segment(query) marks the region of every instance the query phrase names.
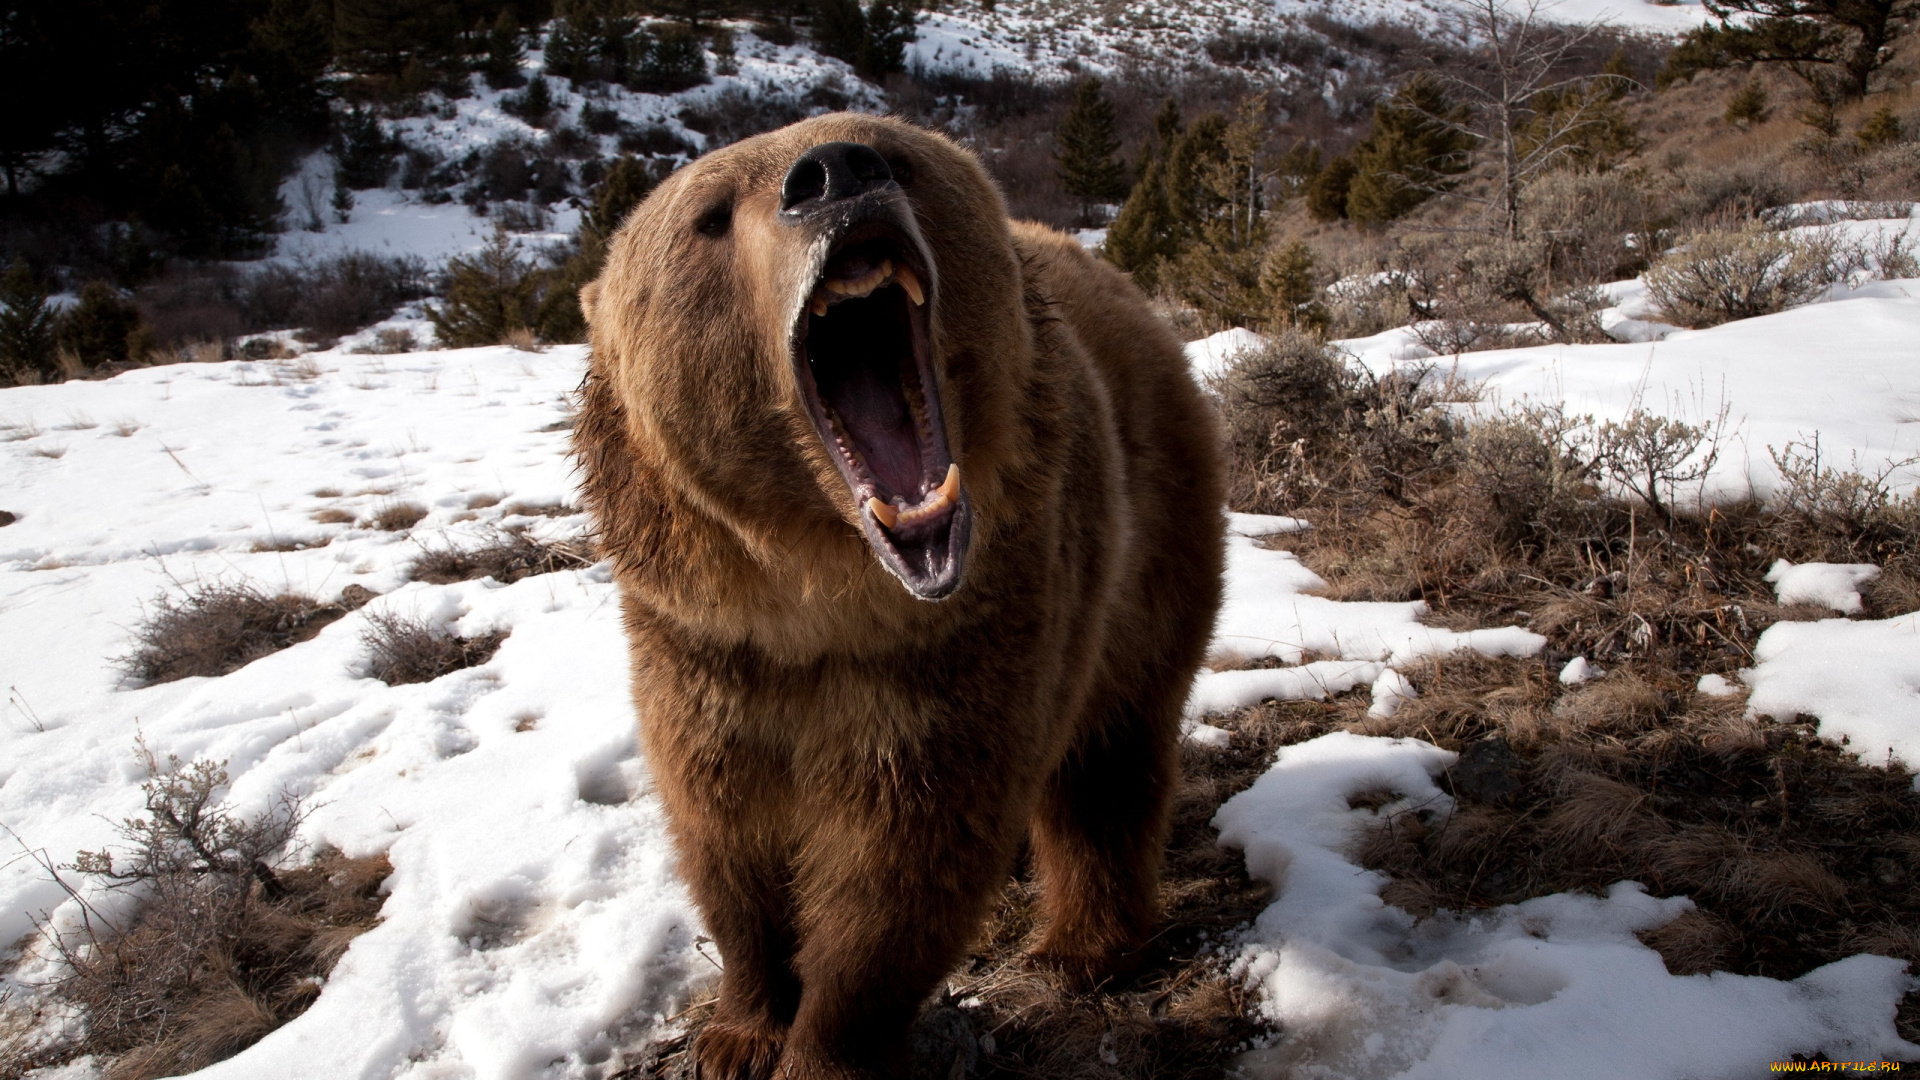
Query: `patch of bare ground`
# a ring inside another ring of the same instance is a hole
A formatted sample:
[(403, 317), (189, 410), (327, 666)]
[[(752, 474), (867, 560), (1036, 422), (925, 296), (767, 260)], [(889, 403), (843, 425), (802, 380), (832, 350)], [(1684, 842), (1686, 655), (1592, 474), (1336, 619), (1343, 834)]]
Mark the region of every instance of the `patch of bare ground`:
[(133, 631), (134, 649), (118, 661), (127, 674), (147, 685), (195, 676), (225, 675), (261, 657), (309, 639), (357, 606), (356, 594), (328, 604), (296, 593), (269, 595), (249, 585), (213, 583), (190, 587), (181, 597), (159, 596)]
[(443, 547), (427, 549), (410, 564), (409, 575), (412, 579), (438, 584), (490, 577), (505, 585), (533, 575), (585, 568), (596, 562), (591, 543), (577, 539), (544, 540), (530, 537), (525, 530), (496, 528), (489, 533), (481, 544), (470, 548)]
[(108, 919), (92, 909), (82, 930), (57, 934), (43, 927), (40, 944), (59, 961), (59, 976), (41, 987), (42, 1009), (57, 1003), (79, 1019), (48, 1033), (39, 1013), (15, 1012), (0, 1044), (0, 1075), (10, 1076), (92, 1055), (106, 1080), (146, 1080), (192, 1072), (237, 1053), (307, 1009), (353, 938), (379, 922), (380, 885), (392, 869), (384, 855), (354, 859), (327, 849), (294, 869), (276, 864), (300, 818), (300, 806), (290, 799), (258, 818), (235, 817), (218, 800), (228, 781), (223, 766), (209, 761), (156, 763), (148, 754), (147, 814), (122, 825), (124, 848), (82, 853), (74, 865), (46, 870), (91, 875), (142, 894), (131, 914)]

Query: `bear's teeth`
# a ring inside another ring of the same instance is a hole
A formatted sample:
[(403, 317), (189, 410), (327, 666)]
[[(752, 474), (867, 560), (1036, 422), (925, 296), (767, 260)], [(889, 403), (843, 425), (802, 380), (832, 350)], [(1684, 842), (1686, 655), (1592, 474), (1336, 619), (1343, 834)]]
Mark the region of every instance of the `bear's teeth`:
[(823, 283), (830, 292), (854, 298), (864, 297), (872, 292), (891, 277), (894, 269), (890, 260), (884, 259), (865, 276), (855, 279), (829, 279)]
[(814, 316), (824, 316), (827, 312), (829, 304), (828, 298), (816, 292), (810, 297), (810, 310)]
[(922, 286), (915, 273), (907, 265), (901, 265), (894, 269), (894, 281), (904, 289), (915, 306), (923, 306), (925, 302), (924, 292)]
[(900, 514), (894, 507), (880, 500), (876, 497), (870, 497), (867, 502), (867, 508), (874, 518), (887, 528), (891, 529), (895, 527)]
[(945, 478), (937, 490), (939, 494), (949, 502), (956, 502), (959, 494), (959, 474), (957, 463), (950, 463), (949, 469)]

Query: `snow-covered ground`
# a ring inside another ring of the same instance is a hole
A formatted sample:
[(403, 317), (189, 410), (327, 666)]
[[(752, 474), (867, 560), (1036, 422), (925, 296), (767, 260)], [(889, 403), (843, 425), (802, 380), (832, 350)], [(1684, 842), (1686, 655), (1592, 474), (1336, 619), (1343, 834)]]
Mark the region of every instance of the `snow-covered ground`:
[[(394, 866), (382, 923), (354, 942), (311, 1011), (202, 1077), (535, 1079), (602, 1075), (626, 1048), (655, 1035), (717, 968), (672, 863), (634, 735), (617, 606), (605, 568), (440, 586), (405, 581), (405, 565), (425, 546), (478, 543), (485, 528), (513, 523), (562, 534), (580, 531), (561, 422), (583, 361), (577, 346), (538, 354), (495, 348), (374, 357), (327, 351), (290, 363), (180, 365), (136, 371), (105, 381), (0, 390), (2, 509), (18, 516), (0, 535), (0, 680), (11, 689), (0, 733), (0, 821), (56, 863), (115, 841), (113, 822), (140, 811), (137, 734), (158, 754), (226, 761), (236, 809), (257, 812), (288, 791), (315, 807), (299, 838), (357, 855), (386, 851)], [(1382, 879), (1344, 862), (1343, 844), (1369, 813), (1347, 809), (1343, 795), (1387, 782), (1414, 804), (1443, 808), (1428, 777), (1449, 755), (1422, 744), (1339, 736), (1286, 750), (1265, 780), (1221, 810), (1222, 840), (1247, 850), (1251, 872), (1275, 881), (1278, 899), (1232, 954), (1287, 1038), (1248, 1061), (1260, 1075), (1421, 1076), (1555, 1074), (1631, 1044), (1635, 1076), (1733, 1076), (1748, 1063), (1816, 1050), (1857, 1059), (1920, 1052), (1893, 1039), (1890, 1016), (1903, 984), (1894, 961), (1857, 957), (1789, 983), (1722, 975), (1674, 979), (1632, 935), (1687, 908), (1620, 884), (1606, 899), (1551, 896), (1470, 920), (1420, 922), (1377, 900)], [(1262, 697), (1314, 697), (1370, 684), (1377, 711), (1417, 692), (1394, 667), (1438, 650), (1530, 654), (1541, 639), (1517, 628), (1458, 634), (1420, 626), (1417, 605), (1341, 603), (1310, 595), (1312, 575), (1281, 547), (1297, 520), (1234, 516), (1228, 595), (1212, 662), (1273, 657), (1279, 669), (1207, 672), (1196, 689), (1190, 738), (1217, 743), (1228, 734), (1200, 722), (1206, 712)], [(222, 677), (133, 687), (112, 663), (154, 596), (205, 580), (334, 596), (351, 583), (383, 595), (309, 640)], [(508, 632), (492, 661), (422, 685), (392, 687), (365, 676), (361, 630), (379, 612), (409, 614), (462, 633)], [(29, 937), (37, 914), (71, 926), (76, 909), (29, 859), (0, 866), (0, 942)], [(409, 534), (312, 520), (327, 509), (360, 519), (403, 500), (429, 510)], [(13, 976), (27, 990), (54, 969), (31, 961)]]

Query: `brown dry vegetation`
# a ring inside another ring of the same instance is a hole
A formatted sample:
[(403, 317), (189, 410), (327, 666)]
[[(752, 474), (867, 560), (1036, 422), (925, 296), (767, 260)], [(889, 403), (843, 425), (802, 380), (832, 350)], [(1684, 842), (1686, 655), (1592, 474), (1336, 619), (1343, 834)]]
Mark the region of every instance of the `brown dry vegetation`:
[(367, 648), (367, 674), (392, 686), (428, 682), (457, 670), (486, 663), (508, 635), (504, 632), (490, 632), (469, 638), (458, 636), (435, 627), (424, 620), (391, 614), (369, 615), (362, 639)]
[[(327, 849), (293, 870), (276, 867), (301, 816), (299, 803), (289, 800), (256, 819), (235, 818), (218, 800), (228, 781), (223, 766), (203, 759), (187, 766), (172, 758), (163, 769), (148, 753), (147, 816), (122, 824), (123, 850), (81, 853), (75, 864), (60, 870), (102, 877), (115, 887), (137, 887), (142, 899), (118, 924), (90, 907), (84, 927), (62, 933), (43, 927), (42, 944), (63, 961), (64, 974), (45, 986), (39, 1010), (17, 1009), (7, 1017), (14, 1030), (0, 1033), (0, 1074), (9, 1076), (91, 1055), (99, 1060), (105, 1080), (145, 1080), (188, 1073), (235, 1054), (307, 1009), (352, 939), (379, 921), (379, 887), (391, 870), (385, 855), (353, 859)], [(49, 1033), (34, 1030), (54, 1002), (76, 1015)]]
[(411, 563), (408, 573), (412, 579), (438, 584), (490, 577), (505, 585), (529, 576), (588, 567), (596, 561), (591, 544), (581, 540), (542, 540), (531, 537), (523, 530), (495, 528), (481, 545), (471, 548), (446, 547), (426, 550)]
[(327, 604), (293, 592), (270, 596), (251, 586), (214, 583), (189, 588), (182, 597), (159, 596), (133, 633), (135, 648), (118, 661), (129, 676), (148, 684), (196, 676), (212, 677), (227, 674), (258, 658), (308, 639), (356, 606), (349, 599)]

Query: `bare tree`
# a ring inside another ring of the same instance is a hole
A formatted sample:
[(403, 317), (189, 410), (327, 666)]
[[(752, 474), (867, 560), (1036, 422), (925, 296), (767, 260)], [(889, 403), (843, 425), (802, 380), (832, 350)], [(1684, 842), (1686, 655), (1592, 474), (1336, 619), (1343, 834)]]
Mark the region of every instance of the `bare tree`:
[(1455, 0), (1446, 10), (1454, 31), (1471, 46), (1466, 58), (1450, 51), (1445, 63), (1429, 62), (1429, 75), (1445, 90), (1449, 101), (1467, 106), (1470, 116), (1433, 114), (1432, 119), (1473, 139), (1482, 160), (1491, 162), (1494, 182), (1491, 194), (1485, 197), (1454, 189), (1454, 196), (1487, 203), (1509, 240), (1521, 238), (1521, 194), (1531, 178), (1561, 166), (1581, 151), (1589, 135), (1611, 124), (1613, 91), (1632, 85), (1624, 75), (1569, 74), (1584, 51), (1607, 26), (1603, 22), (1569, 25), (1550, 22), (1551, 0), (1508, 3), (1501, 0)]

